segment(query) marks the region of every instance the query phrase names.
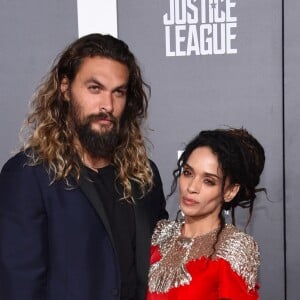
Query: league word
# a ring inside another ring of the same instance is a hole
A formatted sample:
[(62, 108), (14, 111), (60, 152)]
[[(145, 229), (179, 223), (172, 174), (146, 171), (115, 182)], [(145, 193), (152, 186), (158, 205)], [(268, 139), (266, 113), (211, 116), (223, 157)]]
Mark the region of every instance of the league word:
[(227, 54), (236, 54), (237, 50), (234, 46), (234, 41), (236, 40), (237, 18), (234, 14), (237, 0), (169, 0), (169, 11), (163, 15), (163, 21), (165, 29), (166, 56), (179, 56), (202, 55)]

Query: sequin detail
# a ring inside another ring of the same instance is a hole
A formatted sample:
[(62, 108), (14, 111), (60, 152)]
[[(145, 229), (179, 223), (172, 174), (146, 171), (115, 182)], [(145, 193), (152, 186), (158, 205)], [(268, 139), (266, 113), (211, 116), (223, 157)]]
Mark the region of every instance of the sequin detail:
[(216, 257), (225, 259), (230, 264), (232, 269), (244, 279), (248, 287), (248, 291), (254, 289), (257, 282), (258, 269), (260, 264), (260, 257), (259, 250), (257, 244), (252, 237), (248, 235), (243, 232), (239, 231), (233, 226), (226, 235), (227, 237), (224, 241), (220, 246), (216, 254)]
[(248, 286), (249, 290), (253, 289), (256, 283), (259, 264), (259, 253), (257, 245), (252, 237), (240, 231), (232, 225), (226, 225), (219, 238), (215, 253), (212, 247), (216, 239), (217, 229), (209, 233), (193, 238), (186, 238), (181, 236), (181, 232), (182, 222), (161, 220), (158, 224), (152, 237), (152, 246), (158, 245), (160, 250), (161, 258), (159, 261), (151, 265), (149, 273), (149, 292), (166, 293), (169, 289), (181, 286), (188, 285), (192, 280), (191, 276), (185, 267), (187, 262), (205, 257), (209, 257), (212, 259), (217, 259), (221, 258), (227, 261), (231, 265), (232, 269), (244, 279)]

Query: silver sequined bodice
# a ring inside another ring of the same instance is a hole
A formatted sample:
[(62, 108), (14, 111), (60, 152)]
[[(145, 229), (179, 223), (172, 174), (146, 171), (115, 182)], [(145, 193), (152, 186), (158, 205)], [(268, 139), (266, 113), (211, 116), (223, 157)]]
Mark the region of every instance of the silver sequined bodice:
[(226, 225), (218, 238), (218, 242), (213, 249), (215, 243), (218, 230), (193, 238), (186, 238), (181, 235), (182, 222), (162, 220), (158, 224), (152, 237), (152, 246), (158, 246), (162, 258), (157, 262), (151, 265), (149, 273), (149, 288), (150, 292), (166, 292), (171, 288), (189, 284), (191, 280), (191, 276), (188, 272), (185, 266), (187, 262), (205, 257), (216, 260), (221, 258), (227, 261), (233, 270), (243, 278), (248, 286), (249, 291), (254, 288), (257, 280), (257, 275), (259, 264), (259, 253), (257, 245), (253, 238), (232, 225)]

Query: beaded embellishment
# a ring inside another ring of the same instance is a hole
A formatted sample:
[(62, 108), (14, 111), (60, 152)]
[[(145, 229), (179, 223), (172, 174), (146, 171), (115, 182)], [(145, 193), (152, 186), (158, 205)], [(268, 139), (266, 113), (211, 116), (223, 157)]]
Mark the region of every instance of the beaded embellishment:
[(161, 258), (159, 261), (151, 265), (149, 272), (149, 292), (164, 293), (170, 289), (189, 284), (192, 279), (185, 266), (189, 261), (211, 256), (211, 260), (221, 258), (229, 262), (233, 270), (239, 274), (246, 282), (249, 290), (253, 289), (256, 283), (258, 266), (259, 266), (259, 254), (257, 246), (252, 237), (240, 231), (232, 225), (226, 225), (219, 238), (215, 253), (212, 247), (216, 239), (218, 229), (206, 234), (193, 238), (188, 238), (181, 236), (181, 232), (182, 222), (171, 221), (162, 220), (158, 224), (152, 237), (152, 246), (158, 245), (160, 250)]

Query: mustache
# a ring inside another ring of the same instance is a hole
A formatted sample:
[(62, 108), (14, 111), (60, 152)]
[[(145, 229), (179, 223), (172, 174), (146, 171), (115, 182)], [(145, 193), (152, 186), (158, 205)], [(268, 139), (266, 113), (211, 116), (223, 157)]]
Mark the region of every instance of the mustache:
[(115, 125), (117, 123), (117, 119), (111, 114), (106, 112), (99, 112), (101, 113), (97, 114), (90, 115), (86, 118), (85, 123), (89, 123), (93, 121), (105, 120), (109, 120), (110, 121)]

